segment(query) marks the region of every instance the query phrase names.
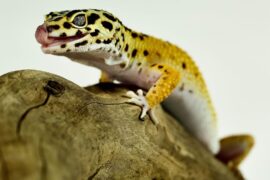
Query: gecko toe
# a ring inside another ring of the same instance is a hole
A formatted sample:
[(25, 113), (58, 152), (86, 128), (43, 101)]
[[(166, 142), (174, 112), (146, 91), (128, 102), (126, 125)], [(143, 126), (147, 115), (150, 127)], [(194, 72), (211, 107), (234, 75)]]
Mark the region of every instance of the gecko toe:
[(149, 109), (150, 109), (146, 99), (143, 93), (143, 90), (139, 89), (138, 91), (137, 89), (137, 94), (132, 91), (128, 91), (125, 95), (131, 99), (127, 100), (128, 103), (132, 103), (137, 105), (141, 107), (142, 107), (142, 111), (140, 117), (142, 120), (145, 117)]

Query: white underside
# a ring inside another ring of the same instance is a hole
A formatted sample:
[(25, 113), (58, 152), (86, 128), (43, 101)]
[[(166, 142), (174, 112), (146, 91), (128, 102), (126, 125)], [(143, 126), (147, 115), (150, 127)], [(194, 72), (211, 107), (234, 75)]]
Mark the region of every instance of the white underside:
[(193, 87), (188, 87), (185, 83), (185, 91), (179, 91), (180, 84), (173, 92), (162, 104), (165, 109), (173, 116), (194, 136), (209, 149), (212, 153), (216, 154), (219, 150), (219, 141), (217, 131), (216, 123), (209, 109), (207, 101), (193, 90), (193, 93), (187, 92)]

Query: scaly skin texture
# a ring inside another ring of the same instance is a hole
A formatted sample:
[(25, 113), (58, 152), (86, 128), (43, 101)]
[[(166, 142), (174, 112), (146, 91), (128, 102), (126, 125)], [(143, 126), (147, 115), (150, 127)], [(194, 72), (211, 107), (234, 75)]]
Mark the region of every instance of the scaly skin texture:
[[(37, 41), (41, 44), (43, 52), (56, 55), (65, 56), (77, 62), (96, 67), (102, 70), (101, 82), (106, 82), (116, 80), (126, 83), (131, 83), (147, 91), (145, 96), (142, 90), (138, 90), (137, 94), (133, 92), (128, 92), (129, 102), (136, 104), (142, 107), (141, 119), (149, 112), (154, 122), (158, 124), (158, 119), (151, 110), (157, 105), (164, 101), (164, 107), (185, 126), (190, 133), (191, 133), (214, 154), (219, 151), (219, 143), (217, 133), (217, 124), (216, 115), (206, 87), (205, 83), (199, 70), (194, 62), (187, 53), (178, 47), (170, 43), (148, 35), (134, 31), (126, 27), (119, 19), (108, 12), (101, 10), (90, 9), (88, 10), (78, 10), (54, 12), (49, 13), (45, 18), (44, 24), (38, 27), (36, 34)], [(240, 143), (250, 142), (250, 138), (241, 138)], [(236, 166), (239, 164), (237, 160)]]

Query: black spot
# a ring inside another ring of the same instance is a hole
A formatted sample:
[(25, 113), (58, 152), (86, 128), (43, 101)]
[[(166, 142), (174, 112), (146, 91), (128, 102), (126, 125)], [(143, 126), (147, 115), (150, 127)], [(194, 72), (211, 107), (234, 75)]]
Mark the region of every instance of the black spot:
[(174, 55), (171, 54), (170, 57), (170, 59), (176, 59)]
[(88, 42), (86, 39), (85, 41), (79, 42), (75, 44), (75, 48), (76, 47), (82, 46), (87, 44)]
[(158, 68), (161, 69), (165, 66), (159, 65)]
[(61, 47), (61, 48), (65, 48), (66, 46), (66, 44), (62, 44)]
[(99, 9), (91, 9), (98, 12), (102, 10)]
[(51, 13), (47, 14), (47, 18), (51, 19), (59, 15), (53, 12), (49, 12)]
[(67, 22), (64, 22), (63, 27), (67, 29), (70, 29), (71, 28), (71, 24)]
[(124, 50), (127, 52), (129, 48), (129, 45), (127, 43)]
[(58, 21), (62, 19), (62, 17), (58, 17), (52, 20), (57, 21)]
[(113, 26), (110, 22), (106, 21), (102, 21), (101, 24), (102, 22), (103, 27), (111, 31), (113, 27)]
[(134, 58), (135, 57), (137, 53), (137, 49), (134, 49), (132, 52), (132, 57)]
[(66, 37), (67, 36), (65, 32), (64, 32), (59, 36), (62, 37)]
[(91, 36), (98, 36), (98, 35), (100, 31), (96, 29), (95, 31), (90, 33)]
[(119, 42), (119, 39), (116, 39), (115, 45), (116, 47)]
[(138, 36), (138, 34), (133, 32), (131, 33), (133, 34), (131, 34), (133, 38), (139, 37)]
[(66, 52), (70, 52), (72, 50), (68, 49), (67, 48)]
[(122, 20), (121, 22), (119, 19), (118, 19), (117, 18), (118, 23), (123, 26)]
[(182, 68), (185, 69), (186, 69), (186, 63), (184, 61), (182, 64)]
[(76, 35), (77, 36), (82, 36), (84, 34), (79, 30), (77, 30)]
[(120, 31), (120, 28), (116, 28), (116, 31)]
[(51, 31), (56, 30), (60, 29), (60, 26), (59, 25), (50, 25), (52, 26), (48, 26), (47, 29), (48, 32), (53, 32)]
[(129, 28), (125, 26), (125, 30), (130, 32), (133, 31)]
[(146, 50), (143, 51), (144, 56), (146, 56), (150, 53)]
[(139, 68), (138, 74), (139, 72), (139, 75), (142, 71), (142, 68)]
[(102, 40), (98, 39), (97, 38), (96, 43), (100, 44), (98, 43), (101, 43), (101, 41)]
[(144, 40), (144, 36), (143, 35), (139, 35), (140, 40)]
[(109, 14), (104, 12), (103, 15), (106, 17), (110, 20), (115, 22), (117, 19), (113, 16)]
[(193, 94), (193, 90), (191, 90), (187, 91), (191, 94)]
[(184, 91), (184, 85), (183, 83), (179, 89), (180, 91)]
[(156, 55), (159, 57), (161, 57), (161, 54), (158, 52), (156, 52)]
[(138, 61), (137, 66), (140, 66), (141, 64), (141, 62), (139, 62)]
[(151, 67), (153, 67), (157, 65), (158, 64), (152, 64)]
[(148, 35), (142, 33), (141, 35), (143, 38), (150, 37)]
[(89, 15), (88, 18), (88, 24), (94, 24), (96, 21), (97, 20), (101, 17), (97, 14), (95, 13), (93, 13)]
[(121, 63), (120, 66), (120, 68), (123, 68), (127, 65), (125, 63)]
[(112, 40), (110, 39), (105, 40), (103, 42), (104, 44), (108, 44), (111, 43)]
[(125, 41), (125, 37), (123, 32), (121, 35), (122, 36), (122, 40)]
[(92, 29), (89, 27), (84, 28), (88, 31), (90, 31)]
[(64, 11), (57, 12), (60, 14), (65, 14), (69, 12), (68, 10), (64, 10)]
[(73, 10), (69, 12), (65, 15), (68, 17), (69, 18), (76, 13), (82, 11), (80, 10)]
[(113, 54), (116, 54), (116, 52), (117, 51), (113, 50)]

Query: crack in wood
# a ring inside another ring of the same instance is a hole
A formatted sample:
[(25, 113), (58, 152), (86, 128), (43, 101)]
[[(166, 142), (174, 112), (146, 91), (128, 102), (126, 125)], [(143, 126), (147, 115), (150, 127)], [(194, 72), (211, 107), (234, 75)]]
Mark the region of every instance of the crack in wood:
[(34, 106), (26, 110), (22, 115), (18, 121), (17, 125), (16, 132), (18, 136), (20, 135), (20, 131), (21, 131), (22, 124), (24, 121), (26, 117), (31, 111), (47, 104), (48, 101), (51, 94), (49, 93), (47, 93), (47, 95), (44, 101), (40, 104)]
[(64, 92), (65, 91), (65, 87), (56, 81), (50, 80), (46, 84), (43, 89), (47, 92), (47, 95), (45, 100), (40, 104), (34, 106), (28, 109), (23, 113), (18, 122), (17, 125), (16, 131), (18, 136), (20, 135), (21, 128), (22, 124), (26, 117), (31, 111), (40, 107), (46, 105), (50, 97), (50, 95), (56, 96), (57, 97), (61, 96)]
[(99, 172), (101, 170), (102, 166), (100, 167), (90, 176), (89, 176), (87, 180), (92, 180), (94, 177), (95, 179), (95, 177)]

